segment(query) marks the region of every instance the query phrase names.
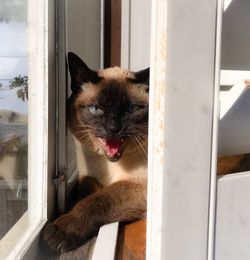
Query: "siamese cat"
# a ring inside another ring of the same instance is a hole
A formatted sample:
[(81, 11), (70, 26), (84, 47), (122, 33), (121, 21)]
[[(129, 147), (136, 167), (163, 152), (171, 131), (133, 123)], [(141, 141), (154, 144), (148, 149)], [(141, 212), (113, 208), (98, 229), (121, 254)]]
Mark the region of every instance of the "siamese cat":
[(43, 238), (49, 248), (56, 252), (61, 253), (75, 249), (97, 233), (100, 227), (105, 224), (117, 221), (131, 221), (144, 218), (146, 214), (147, 174), (147, 147), (148, 125), (149, 77), (149, 68), (138, 72), (133, 72), (116, 67), (93, 71), (74, 53), (68, 53), (68, 62), (71, 79), (72, 94), (68, 101), (67, 108), (67, 117), (68, 125), (75, 139), (77, 152), (77, 159), (79, 170), (79, 192), (82, 199), (67, 213), (62, 215), (46, 227), (43, 233)]
[[(67, 122), (76, 142), (78, 168), (79, 172), (79, 202), (67, 213), (59, 217), (52, 223), (47, 225), (43, 233), (43, 239), (51, 250), (61, 253), (75, 249), (97, 233), (100, 227), (105, 224), (117, 221), (130, 221), (145, 218), (146, 214), (147, 172), (147, 148), (148, 126), (149, 78), (149, 69), (133, 72), (116, 67), (95, 71), (91, 70), (75, 53), (68, 53), (68, 62), (71, 79), (72, 94), (68, 101), (67, 108)], [(250, 154), (222, 157), (218, 159), (218, 175), (233, 173), (250, 169)]]

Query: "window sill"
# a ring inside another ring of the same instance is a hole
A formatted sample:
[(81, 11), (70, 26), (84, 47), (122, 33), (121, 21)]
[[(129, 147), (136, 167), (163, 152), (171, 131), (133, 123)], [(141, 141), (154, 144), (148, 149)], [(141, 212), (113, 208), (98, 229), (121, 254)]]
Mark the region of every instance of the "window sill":
[[(26, 251), (31, 247), (46, 221), (45, 219), (41, 219), (40, 221), (31, 221), (28, 213), (27, 211), (13, 227), (4, 237), (0, 242), (0, 259), (22, 259), (25, 255)], [(34, 253), (34, 260), (35, 258), (36, 250), (32, 253)]]

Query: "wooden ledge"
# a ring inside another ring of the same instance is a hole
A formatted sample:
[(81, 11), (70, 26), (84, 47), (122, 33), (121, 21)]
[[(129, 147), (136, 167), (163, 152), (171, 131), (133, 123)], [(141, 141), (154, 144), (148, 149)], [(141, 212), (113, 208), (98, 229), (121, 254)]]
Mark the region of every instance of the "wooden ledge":
[(136, 221), (138, 222), (128, 223), (130, 224), (121, 223), (118, 239), (116, 256), (116, 260), (143, 260), (145, 259), (146, 247), (146, 220)]

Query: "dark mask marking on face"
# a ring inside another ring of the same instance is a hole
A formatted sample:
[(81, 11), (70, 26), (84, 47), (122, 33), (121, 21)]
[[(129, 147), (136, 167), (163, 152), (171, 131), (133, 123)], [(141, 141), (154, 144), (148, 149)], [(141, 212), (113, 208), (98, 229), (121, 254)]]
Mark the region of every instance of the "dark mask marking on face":
[[(149, 69), (144, 70), (136, 73), (134, 75), (130, 72), (129, 77), (123, 75), (123, 70), (119, 69), (117, 73), (121, 73), (122, 77), (113, 78), (109, 76), (110, 68), (108, 73), (102, 72), (102, 77), (98, 77), (98, 81), (94, 81), (88, 80), (83, 90), (81, 87), (78, 91), (73, 92), (68, 103), (68, 120), (72, 133), (84, 144), (86, 140), (82, 137), (87, 135), (93, 144), (96, 143), (102, 148), (109, 160), (116, 161), (120, 158), (125, 148), (128, 144), (135, 146), (138, 140), (145, 141), (146, 139), (148, 127), (148, 92), (146, 88), (149, 75)], [(74, 74), (71, 70), (71, 77), (76, 77), (75, 72), (79, 70), (76, 66), (84, 67), (79, 61), (74, 66)], [(81, 80), (88, 77), (81, 74)], [(72, 78), (72, 82), (76, 82), (76, 78)]]

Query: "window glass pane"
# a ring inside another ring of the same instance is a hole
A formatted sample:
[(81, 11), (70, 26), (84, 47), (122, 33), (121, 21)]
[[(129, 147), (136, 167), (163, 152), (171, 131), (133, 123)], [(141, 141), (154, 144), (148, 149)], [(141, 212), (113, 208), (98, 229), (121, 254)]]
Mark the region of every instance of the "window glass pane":
[(28, 138), (27, 134), (28, 122), (28, 86), (27, 45), (27, 0), (0, 0), (0, 93), (0, 239), (7, 233), (10, 228), (14, 225), (27, 209), (27, 160)]
[[(99, 69), (101, 65), (100, 64), (101, 59), (100, 48), (101, 45), (100, 40), (101, 34), (100, 30), (101, 18), (101, 1), (97, 0), (91, 1), (77, 1), (68, 1), (66, 11), (67, 9), (67, 26), (66, 39), (68, 51), (73, 51), (78, 55), (93, 69)], [(81, 171), (80, 174), (84, 173), (83, 165), (84, 161), (82, 153), (80, 149), (76, 151), (76, 146), (73, 135), (68, 130), (67, 135), (67, 169), (68, 189), (70, 190), (71, 183), (74, 182), (74, 177), (73, 173), (75, 173), (77, 169)], [(68, 84), (68, 98), (71, 94), (70, 85), (70, 76), (68, 76), (69, 81)], [(77, 24), (80, 26), (75, 26)], [(88, 32), (91, 31), (91, 34)]]

